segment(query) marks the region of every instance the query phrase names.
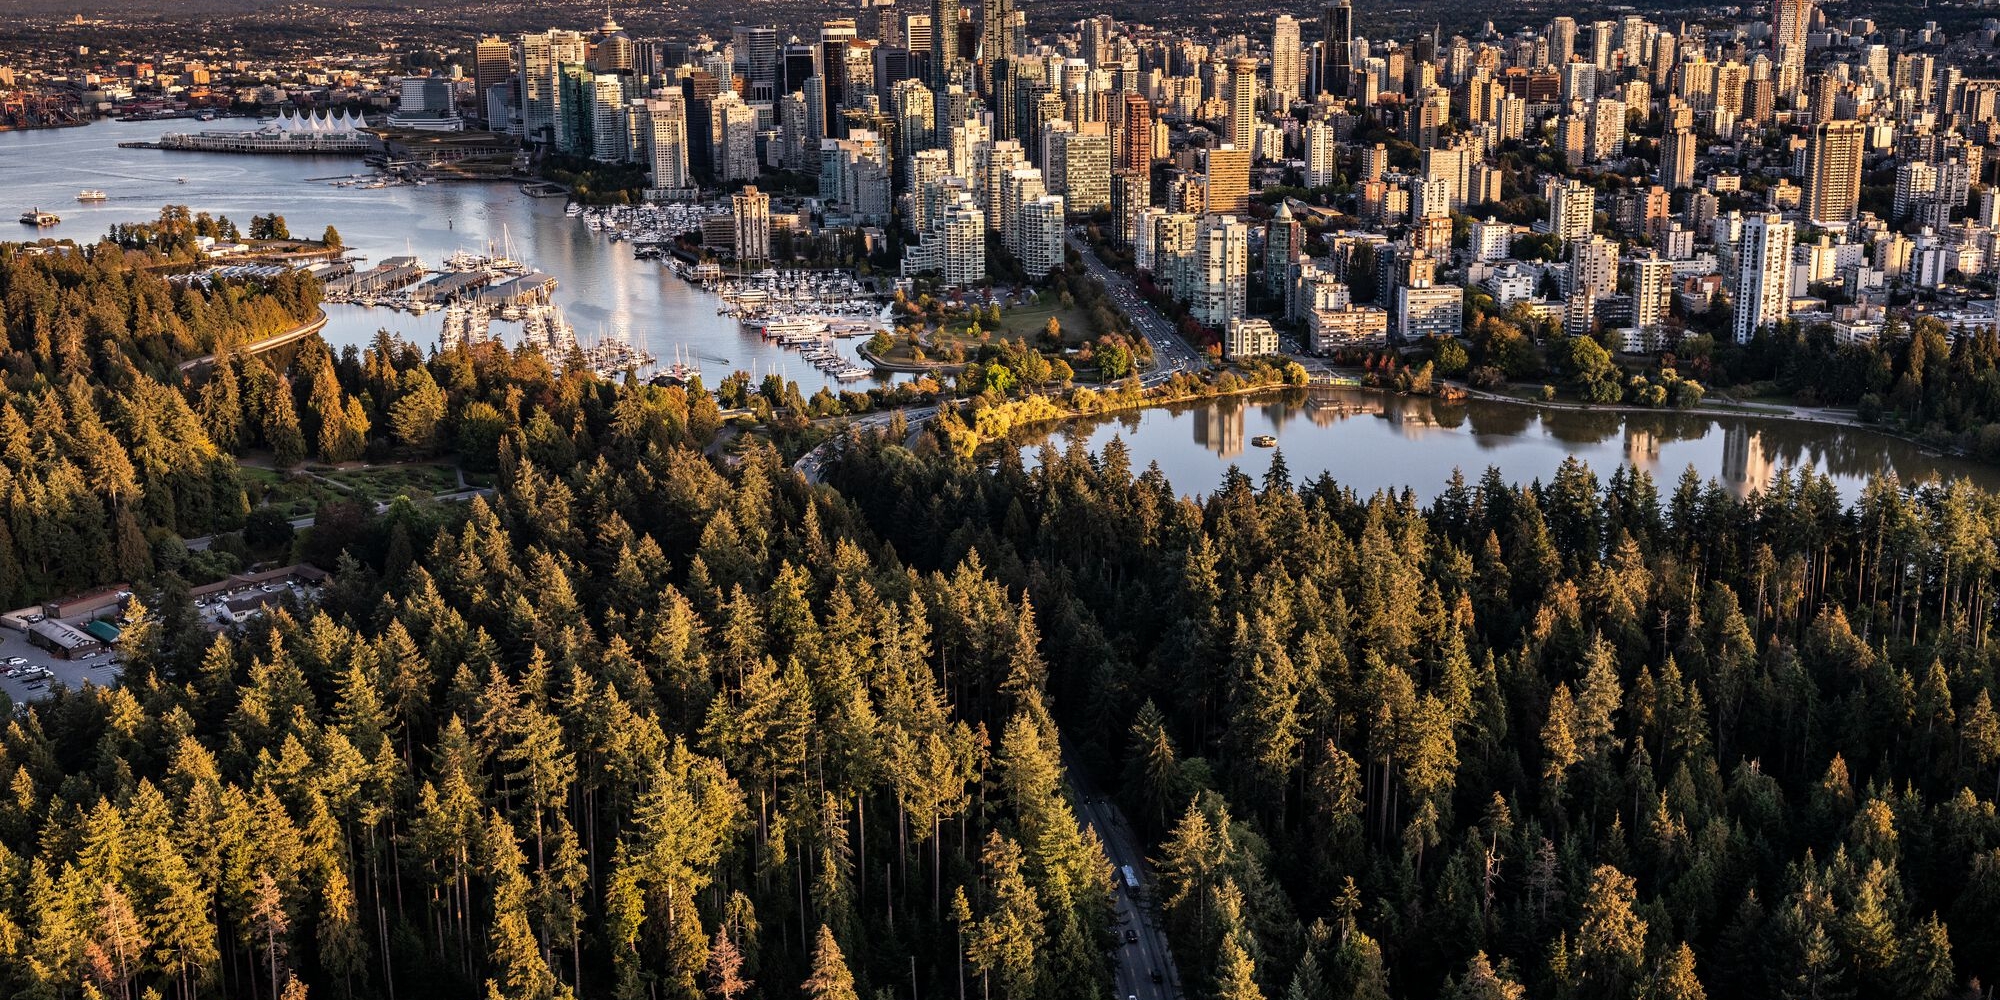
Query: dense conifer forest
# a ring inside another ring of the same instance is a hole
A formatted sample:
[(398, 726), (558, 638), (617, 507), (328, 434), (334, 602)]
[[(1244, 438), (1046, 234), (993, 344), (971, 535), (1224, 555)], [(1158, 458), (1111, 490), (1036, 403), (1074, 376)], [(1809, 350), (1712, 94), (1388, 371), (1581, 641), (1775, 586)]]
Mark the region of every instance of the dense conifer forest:
[[(1122, 446), (1022, 457), (848, 431), (819, 486), (754, 437), (733, 462), (707, 456), (719, 415), (708, 394), (603, 381), (490, 347), (427, 355), (389, 338), (337, 357), (320, 341), (239, 358), (229, 348), (311, 315), (312, 288), (179, 285), (147, 269), (178, 254), (138, 228), (86, 251), (0, 254), (9, 349), (0, 426), (0, 593), (26, 597), (115, 568), (141, 582), (119, 687), (57, 692), (0, 729), (0, 996), (75, 1000), (487, 997), (1064, 1000), (1112, 995), (1114, 872), (1070, 782), (1085, 772), (1113, 794), (1147, 845), (1184, 994), (1195, 999), (1966, 997), (2000, 978), (2000, 732), (1990, 638), (2000, 499), (1964, 486), (1876, 481), (1852, 504), (1819, 476), (1787, 473), (1747, 501), (1689, 473), (1676, 483), (1570, 463), (1549, 483), (1515, 484), (1493, 469), (1435, 496), (1354, 494), (1326, 475), (1179, 483), (1131, 466)], [(249, 518), (244, 462), (438, 455), (494, 477), (495, 493), (461, 504), (328, 505), (288, 552), (333, 571), (321, 599), (211, 634), (190, 605), (181, 538)]]

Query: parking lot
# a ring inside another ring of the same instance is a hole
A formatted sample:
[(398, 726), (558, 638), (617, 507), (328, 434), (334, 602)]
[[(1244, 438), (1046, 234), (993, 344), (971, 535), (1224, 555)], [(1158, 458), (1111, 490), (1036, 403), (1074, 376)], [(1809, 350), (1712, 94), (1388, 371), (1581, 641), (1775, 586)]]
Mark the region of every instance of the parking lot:
[[(116, 682), (119, 672), (119, 660), (116, 650), (107, 650), (88, 658), (67, 661), (48, 650), (32, 644), (24, 633), (0, 627), (0, 688), (18, 705), (48, 697), (58, 684), (77, 690), (87, 681), (100, 686), (108, 686)], [(34, 679), (24, 676), (5, 676), (6, 671), (23, 671), (27, 665), (47, 667), (55, 675), (50, 679)], [(3, 662), (14, 657), (24, 658), (26, 665), (11, 665)]]

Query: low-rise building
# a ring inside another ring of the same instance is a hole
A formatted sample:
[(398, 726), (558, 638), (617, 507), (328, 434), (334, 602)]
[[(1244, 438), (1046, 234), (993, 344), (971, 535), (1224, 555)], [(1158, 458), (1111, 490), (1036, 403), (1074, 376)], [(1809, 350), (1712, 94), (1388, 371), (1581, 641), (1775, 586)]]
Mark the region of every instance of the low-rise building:
[(1313, 310), (1307, 313), (1307, 326), (1310, 349), (1316, 353), (1330, 353), (1344, 349), (1373, 349), (1386, 346), (1388, 339), (1388, 315), (1385, 310), (1371, 306), (1356, 306), (1337, 310)]
[(1235, 359), (1272, 355), (1278, 353), (1278, 336), (1269, 321), (1256, 318), (1232, 318), (1228, 323), (1223, 341), (1224, 354), (1228, 359)]
[(51, 618), (31, 625), (27, 633), (29, 641), (66, 659), (75, 659), (102, 650), (105, 644), (96, 637), (80, 629)]

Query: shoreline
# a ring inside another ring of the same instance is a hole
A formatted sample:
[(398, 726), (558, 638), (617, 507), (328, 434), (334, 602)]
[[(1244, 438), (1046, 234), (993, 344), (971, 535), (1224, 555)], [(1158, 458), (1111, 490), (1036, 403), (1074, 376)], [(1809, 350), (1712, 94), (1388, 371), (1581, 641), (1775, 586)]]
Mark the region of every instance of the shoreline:
[[(1251, 386), (1225, 392), (1147, 400), (1133, 404), (1119, 405), (1088, 413), (1080, 413), (1063, 403), (1064, 415), (1012, 428), (1007, 438), (1022, 432), (1049, 433), (1080, 421), (1114, 417), (1121, 413), (1186, 406), (1207, 400), (1324, 389), (1369, 393), (1387, 397), (1428, 400), (1435, 404), (1452, 405), (1474, 400), (1580, 413), (1617, 413), (1623, 415), (1686, 415), (1704, 418), (1712, 424), (1723, 418), (1778, 421), (1836, 427), (1893, 440), (1921, 450), (1925, 455), (1953, 459), (2000, 470), (2000, 465), (1986, 463), (1958, 449), (1939, 449), (1905, 435), (1856, 421), (1787, 412), (1749, 412), (1708, 407), (1682, 409), (1635, 406), (1625, 404), (1605, 405), (1558, 403), (1522, 399), (1449, 382), (1467, 393), (1465, 400), (1448, 400), (1432, 395), (1419, 396), (1380, 386), (1274, 385)], [(983, 445), (1001, 439), (985, 439)]]

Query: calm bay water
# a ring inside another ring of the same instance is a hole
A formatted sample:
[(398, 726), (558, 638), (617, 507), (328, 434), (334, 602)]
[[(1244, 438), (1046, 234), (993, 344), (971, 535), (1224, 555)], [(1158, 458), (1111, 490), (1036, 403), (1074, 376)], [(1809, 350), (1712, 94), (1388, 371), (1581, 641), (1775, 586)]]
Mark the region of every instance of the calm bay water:
[[(372, 260), (410, 252), (435, 265), (456, 249), (510, 241), (514, 256), (558, 279), (557, 299), (582, 338), (616, 331), (668, 361), (678, 347), (697, 356), (712, 384), (729, 370), (778, 371), (812, 391), (827, 381), (816, 369), (715, 312), (720, 300), (563, 215), (563, 200), (528, 198), (513, 184), (465, 183), (373, 189), (336, 188), (320, 180), (362, 171), (358, 158), (249, 156), (118, 148), (117, 143), (195, 127), (248, 128), (240, 118), (202, 127), (193, 122), (101, 123), (77, 129), (0, 133), (0, 185), (7, 214), (38, 206), (62, 215), (63, 223), (42, 233), (88, 242), (116, 223), (151, 220), (164, 204), (181, 204), (247, 224), (252, 215), (278, 212), (296, 234), (313, 236), (333, 224), (349, 245)], [(1645, 469), (1668, 491), (1687, 465), (1746, 494), (1779, 467), (1811, 467), (1834, 476), (1850, 499), (1869, 475), (1893, 470), (1905, 480), (1964, 477), (1986, 488), (2000, 488), (2000, 469), (1933, 454), (1899, 440), (1857, 429), (1753, 418), (1564, 411), (1481, 401), (1451, 404), (1350, 390), (1318, 389), (1255, 399), (1233, 398), (1184, 407), (1141, 411), (1044, 432), (1027, 445), (1081, 438), (1093, 451), (1121, 435), (1139, 468), (1156, 461), (1182, 492), (1210, 492), (1231, 464), (1260, 477), (1273, 451), (1249, 444), (1257, 435), (1273, 434), (1298, 480), (1324, 471), (1360, 491), (1408, 486), (1434, 496), (1457, 467), (1472, 479), (1494, 464), (1512, 481), (1548, 480), (1565, 457), (1575, 454), (1605, 477), (1621, 463)], [(427, 345), (434, 343), (442, 317), (330, 305), (326, 338), (337, 346), (366, 343), (380, 327)], [(80, 188), (102, 188), (110, 200), (88, 205), (74, 201)]]
[[(830, 382), (819, 370), (716, 313), (717, 297), (668, 273), (661, 263), (633, 258), (629, 245), (613, 243), (563, 214), (564, 198), (532, 199), (510, 183), (448, 183), (368, 189), (332, 187), (324, 179), (366, 171), (359, 157), (239, 155), (118, 148), (117, 142), (151, 140), (168, 131), (250, 128), (246, 118), (208, 123), (189, 121), (131, 123), (101, 122), (82, 128), (0, 133), (0, 192), (4, 192), (5, 225), (22, 211), (37, 206), (60, 215), (63, 223), (40, 233), (90, 243), (114, 224), (154, 219), (163, 205), (176, 204), (229, 217), (246, 230), (252, 215), (281, 213), (296, 236), (315, 237), (332, 224), (350, 247), (373, 261), (413, 253), (434, 267), (455, 250), (509, 242), (516, 258), (558, 279), (556, 299), (582, 340), (617, 332), (670, 364), (678, 347), (696, 356), (711, 386), (731, 370), (783, 373), (809, 393)], [(333, 305), (324, 337), (336, 347), (369, 342), (382, 327), (428, 347), (435, 344), (442, 317), (437, 311), (422, 316), (357, 306)], [(75, 196), (83, 188), (103, 189), (109, 197), (104, 203), (79, 204)], [(36, 230), (21, 225), (3, 238), (34, 238)], [(495, 323), (503, 336), (519, 327)]]
[(1869, 476), (1893, 471), (1905, 482), (1962, 477), (1986, 489), (2000, 489), (2000, 468), (1928, 452), (1896, 438), (1859, 429), (1752, 417), (1715, 417), (1671, 412), (1639, 413), (1560, 410), (1479, 400), (1451, 403), (1358, 390), (1315, 388), (1255, 397), (1233, 397), (1177, 407), (1133, 411), (1044, 431), (1024, 439), (1029, 461), (1045, 442), (1061, 450), (1077, 439), (1095, 453), (1116, 437), (1123, 438), (1136, 471), (1156, 461), (1180, 493), (1212, 493), (1232, 465), (1260, 480), (1275, 450), (1251, 444), (1259, 435), (1274, 435), (1295, 483), (1325, 472), (1365, 496), (1378, 489), (1412, 488), (1425, 501), (1442, 491), (1455, 467), (1475, 482), (1488, 466), (1497, 466), (1509, 482), (1549, 481), (1565, 458), (1575, 455), (1605, 479), (1621, 464), (1647, 471), (1665, 496), (1690, 464), (1703, 479), (1714, 478), (1741, 496), (1767, 483), (1778, 468), (1807, 468), (1833, 476), (1846, 499), (1854, 499)]

